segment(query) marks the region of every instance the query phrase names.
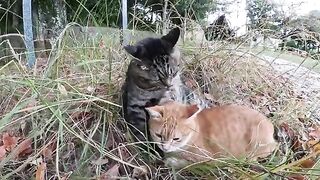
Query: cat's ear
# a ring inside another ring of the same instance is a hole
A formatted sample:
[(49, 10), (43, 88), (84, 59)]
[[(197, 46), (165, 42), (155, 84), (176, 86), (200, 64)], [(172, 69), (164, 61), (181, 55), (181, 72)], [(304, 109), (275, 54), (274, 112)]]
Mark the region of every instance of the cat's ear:
[(177, 27), (175, 28), (170, 31), (169, 32), (169, 33), (161, 37), (161, 39), (168, 43), (168, 45), (172, 48), (174, 47), (178, 40), (180, 35), (180, 31), (179, 27)]
[(140, 58), (140, 48), (139, 46), (127, 45), (125, 46), (124, 47), (124, 48), (128, 53), (134, 57), (139, 58)]
[(150, 119), (158, 119), (162, 117), (161, 110), (160, 106), (155, 106), (151, 107), (145, 108), (148, 113), (150, 117)]
[(189, 105), (187, 108), (187, 118), (188, 118), (192, 116), (198, 112), (199, 110), (199, 108), (197, 104), (192, 104), (194, 105)]

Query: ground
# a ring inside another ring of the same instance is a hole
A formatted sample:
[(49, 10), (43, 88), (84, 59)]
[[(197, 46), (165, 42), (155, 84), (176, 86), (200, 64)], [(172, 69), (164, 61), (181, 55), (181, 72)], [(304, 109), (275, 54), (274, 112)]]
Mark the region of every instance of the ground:
[(316, 120), (320, 121), (320, 103), (319, 105), (320, 99), (320, 74), (312, 69), (312, 68), (309, 69), (305, 67), (301, 66), (301, 64), (293, 63), (284, 59), (269, 57), (271, 56), (260, 56), (269, 63), (274, 69), (274, 70), (278, 72), (278, 74), (288, 78), (289, 79), (294, 83), (294, 89), (296, 92), (301, 94), (308, 103), (314, 103), (313, 114), (316, 118)]
[[(149, 154), (150, 159), (143, 158), (135, 143), (130, 140), (125, 123), (121, 117), (120, 90), (125, 77), (125, 72), (130, 59), (118, 42), (118, 31), (113, 33), (67, 34), (60, 40), (49, 58), (39, 58), (34, 69), (27, 69), (23, 60), (14, 60), (0, 67), (0, 85), (1, 89), (0, 106), (0, 173), (1, 179), (29, 179), (33, 176), (37, 179), (113, 179), (138, 177), (142, 179), (175, 179), (183, 177), (187, 179), (204, 179), (215, 177), (222, 179), (256, 179), (260, 178), (281, 179), (288, 177), (317, 179), (320, 175), (318, 170), (320, 165), (318, 157), (320, 132), (318, 120), (320, 115), (313, 111), (318, 109), (317, 88), (318, 75), (304, 79), (300, 76), (306, 71), (295, 64), (281, 65), (285, 61), (279, 59), (270, 64), (270, 56), (241, 51), (223, 42), (195, 43), (191, 41), (179, 42), (179, 47), (182, 51), (184, 66), (183, 73), (187, 81), (187, 85), (204, 97), (220, 104), (232, 103), (243, 104), (258, 110), (268, 116), (278, 129), (281, 145), (271, 158), (261, 164), (240, 159), (218, 159), (214, 162), (195, 165), (178, 170), (165, 167)], [(138, 39), (146, 37), (138, 33)], [(292, 67), (298, 71), (288, 71)], [(263, 57), (268, 61), (261, 61)]]

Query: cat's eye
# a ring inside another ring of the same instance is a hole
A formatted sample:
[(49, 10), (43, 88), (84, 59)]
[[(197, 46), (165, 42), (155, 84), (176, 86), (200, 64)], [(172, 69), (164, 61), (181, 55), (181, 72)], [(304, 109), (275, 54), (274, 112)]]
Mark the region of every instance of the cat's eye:
[(180, 138), (173, 138), (174, 141), (180, 141)]
[(159, 138), (162, 138), (161, 134), (156, 133), (155, 135)]
[(145, 71), (145, 70), (149, 70), (149, 68), (144, 65), (141, 65), (140, 68), (141, 69)]

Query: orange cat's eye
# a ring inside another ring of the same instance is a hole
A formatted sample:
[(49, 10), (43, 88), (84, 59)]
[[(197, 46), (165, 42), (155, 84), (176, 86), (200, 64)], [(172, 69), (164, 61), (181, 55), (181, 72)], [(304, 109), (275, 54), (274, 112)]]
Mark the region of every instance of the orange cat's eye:
[(174, 141), (179, 141), (181, 139), (179, 138), (173, 138)]
[(162, 138), (161, 134), (156, 133), (155, 135), (159, 138)]

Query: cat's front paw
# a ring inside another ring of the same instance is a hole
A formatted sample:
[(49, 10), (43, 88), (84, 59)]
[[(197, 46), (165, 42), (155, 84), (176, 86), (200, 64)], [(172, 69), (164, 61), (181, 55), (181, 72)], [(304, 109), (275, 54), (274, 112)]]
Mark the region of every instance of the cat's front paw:
[(168, 157), (170, 158), (166, 158), (165, 162), (165, 166), (179, 168), (185, 167), (188, 163), (188, 161), (181, 159), (180, 159), (173, 157)]

